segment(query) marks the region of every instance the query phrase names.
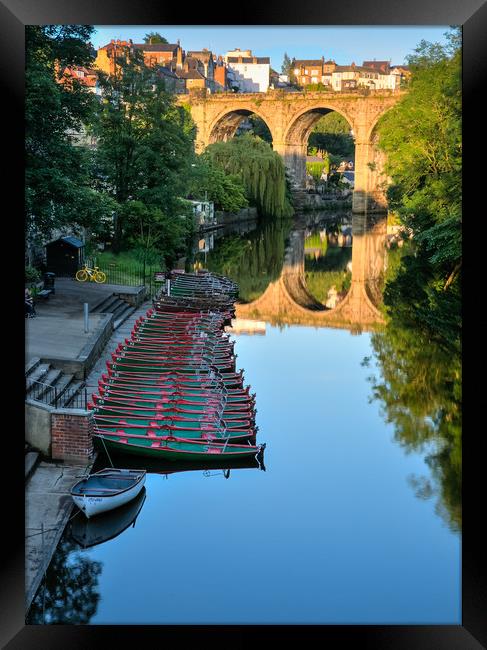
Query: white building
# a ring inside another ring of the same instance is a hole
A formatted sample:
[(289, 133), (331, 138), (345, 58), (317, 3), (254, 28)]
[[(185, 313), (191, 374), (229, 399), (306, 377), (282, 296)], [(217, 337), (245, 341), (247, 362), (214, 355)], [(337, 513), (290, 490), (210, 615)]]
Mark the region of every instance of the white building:
[(214, 207), (214, 203), (209, 201), (204, 201), (186, 200), (191, 204), (193, 208), (194, 219), (197, 227), (205, 227), (215, 225), (216, 221)]
[(230, 85), (239, 92), (267, 92), (270, 81), (270, 58), (253, 56), (251, 50), (242, 50), (237, 49), (227, 52), (222, 59), (226, 62), (228, 76)]
[(352, 64), (351, 66), (336, 66), (335, 70), (331, 73), (331, 84), (334, 91), (342, 91), (355, 88), (368, 88), (377, 90), (381, 90), (385, 89), (394, 90), (400, 87), (400, 74), (395, 73), (384, 73), (374, 69), (361, 66), (356, 66)]

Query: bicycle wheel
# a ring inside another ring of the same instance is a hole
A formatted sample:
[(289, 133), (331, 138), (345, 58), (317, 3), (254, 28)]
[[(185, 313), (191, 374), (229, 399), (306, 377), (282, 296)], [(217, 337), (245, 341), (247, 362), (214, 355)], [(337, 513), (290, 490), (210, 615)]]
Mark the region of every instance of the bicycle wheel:
[(100, 283), (104, 283), (106, 280), (106, 274), (103, 272), (99, 271), (95, 273), (94, 278), (95, 282)]
[(87, 280), (88, 276), (86, 270), (82, 269), (77, 271), (75, 276), (77, 281), (83, 282)]

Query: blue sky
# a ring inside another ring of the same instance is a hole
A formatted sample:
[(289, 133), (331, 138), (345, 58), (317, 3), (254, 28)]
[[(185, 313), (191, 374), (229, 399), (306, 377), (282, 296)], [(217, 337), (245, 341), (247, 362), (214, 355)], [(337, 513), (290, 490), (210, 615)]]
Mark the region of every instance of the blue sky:
[(114, 26), (95, 26), (96, 31), (92, 39), (93, 46), (97, 48), (107, 44), (112, 38), (126, 40), (130, 38), (135, 42), (143, 42), (144, 35), (150, 31), (156, 31), (162, 34), (170, 43), (174, 43), (179, 39), (184, 50), (200, 50), (205, 47), (217, 54), (223, 54), (232, 48), (251, 49), (256, 56), (270, 56), (272, 67), (280, 72), (284, 51), (292, 58), (318, 58), (322, 56), (333, 59), (339, 64), (355, 63), (360, 65), (363, 60), (391, 60), (393, 64), (406, 63), (405, 57), (412, 53), (422, 39), (435, 42), (444, 42), (448, 26), (302, 26), (291, 27), (269, 26), (212, 26), (116, 25)]

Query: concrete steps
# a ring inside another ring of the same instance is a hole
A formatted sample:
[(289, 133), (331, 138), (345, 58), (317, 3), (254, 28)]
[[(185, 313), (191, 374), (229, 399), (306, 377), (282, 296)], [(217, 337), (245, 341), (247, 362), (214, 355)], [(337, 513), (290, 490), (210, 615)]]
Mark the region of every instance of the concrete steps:
[(137, 309), (121, 298), (116, 295), (110, 295), (97, 303), (93, 306), (92, 311), (102, 313), (112, 313), (114, 316), (113, 326), (115, 330)]
[(64, 391), (60, 398), (58, 398), (58, 408), (80, 408), (79, 404), (79, 400), (82, 395), (82, 390), (85, 386), (85, 381), (74, 380), (71, 384), (68, 391)]
[(25, 369), (26, 385), (26, 398), (59, 408), (63, 408), (67, 407), (78, 408), (85, 407), (81, 399), (82, 394), (82, 390), (85, 386), (85, 382), (76, 380), (73, 374), (64, 373), (62, 370), (55, 368), (49, 363), (42, 363), (38, 357), (30, 360)]

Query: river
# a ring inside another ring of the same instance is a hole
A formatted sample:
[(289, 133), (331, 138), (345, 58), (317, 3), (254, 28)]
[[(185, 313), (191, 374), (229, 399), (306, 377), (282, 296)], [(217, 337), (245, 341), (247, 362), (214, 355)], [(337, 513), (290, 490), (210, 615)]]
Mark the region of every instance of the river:
[(142, 498), (98, 526), (86, 527), (79, 514), (66, 529), (29, 613), (27, 623), (157, 624), (461, 624), (461, 517), (458, 513), (453, 452), (447, 457), (434, 414), (456, 409), (450, 385), (438, 369), (444, 361), (432, 352), (438, 386), (429, 386), (431, 404), (419, 393), (404, 401), (393, 338), (382, 332), (381, 291), (398, 251), (387, 251), (385, 219), (326, 213), (270, 224), (249, 223), (203, 237), (196, 243), (196, 262), (237, 280), (242, 292), (233, 334), (238, 365), (256, 395), (258, 443), (266, 443), (263, 463), (228, 470), (150, 466)]

